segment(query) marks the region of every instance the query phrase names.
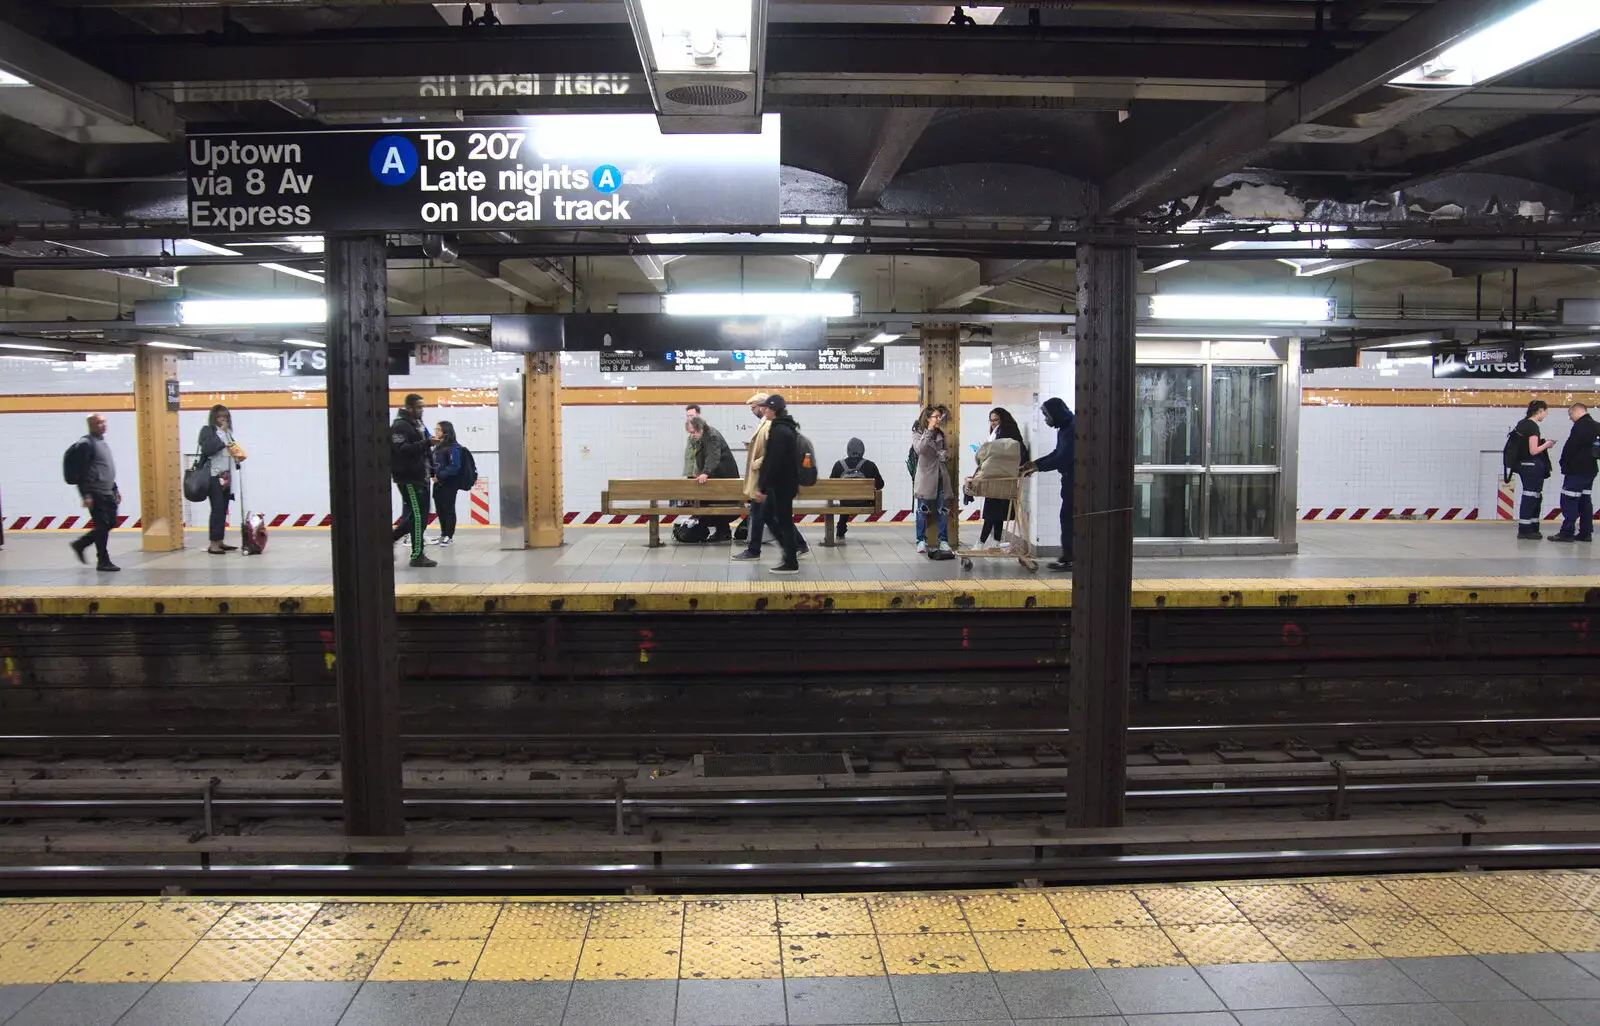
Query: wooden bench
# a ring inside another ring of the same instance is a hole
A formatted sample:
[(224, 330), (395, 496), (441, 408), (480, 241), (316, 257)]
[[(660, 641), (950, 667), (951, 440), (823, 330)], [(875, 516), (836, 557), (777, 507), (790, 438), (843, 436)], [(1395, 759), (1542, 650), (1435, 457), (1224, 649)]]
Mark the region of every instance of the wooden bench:
[[(747, 514), (742, 479), (712, 479), (702, 484), (690, 479), (612, 479), (601, 497), (601, 512), (610, 515), (642, 515), (648, 517), (650, 547), (660, 547), (660, 518), (664, 515), (682, 515), (738, 517)], [(825, 518), (824, 546), (835, 545), (835, 516), (880, 513), (883, 509), (881, 495), (872, 479), (821, 479), (814, 485), (801, 488), (794, 504), (795, 514), (822, 514)], [(673, 507), (673, 502), (695, 502), (693, 508)], [(866, 503), (870, 505), (849, 506), (845, 503)]]

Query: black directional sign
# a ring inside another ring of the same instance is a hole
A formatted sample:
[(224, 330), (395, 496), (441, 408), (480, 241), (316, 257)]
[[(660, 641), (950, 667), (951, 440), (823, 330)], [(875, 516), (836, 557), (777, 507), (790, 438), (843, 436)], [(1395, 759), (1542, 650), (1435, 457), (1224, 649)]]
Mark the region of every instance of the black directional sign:
[(761, 134), (707, 136), (662, 134), (653, 115), (520, 116), (461, 127), (428, 126), (273, 132), (196, 131), (187, 137), (189, 221), (195, 235), (377, 231), (452, 232), (567, 226), (639, 230), (662, 227), (773, 224), (779, 219), (779, 148), (777, 115), (767, 115)]

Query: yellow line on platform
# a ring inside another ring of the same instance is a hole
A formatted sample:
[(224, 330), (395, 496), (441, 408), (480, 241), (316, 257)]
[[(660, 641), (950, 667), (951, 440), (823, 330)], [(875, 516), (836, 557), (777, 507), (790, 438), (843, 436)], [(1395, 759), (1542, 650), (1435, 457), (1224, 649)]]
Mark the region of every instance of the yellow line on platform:
[(1600, 950), (1600, 872), (1548, 871), (1102, 887), (1036, 888), (990, 891), (670, 897), (286, 899), (0, 899), (0, 985), (64, 982), (154, 982), (755, 979), (1034, 971)]
[[(700, 582), (402, 585), (397, 588), (397, 609), (406, 614), (470, 614), (490, 612), (770, 611), (775, 612), (1013, 609), (1066, 609), (1072, 604), (1071, 579), (1042, 577), (1025, 579), (880, 582)], [(1134, 609), (1310, 608), (1346, 607), (1600, 604), (1600, 575), (1576, 577), (1281, 579), (1149, 579), (1134, 582)], [(332, 609), (331, 586), (210, 586), (0, 587), (0, 616), (163, 615), (327, 615)]]

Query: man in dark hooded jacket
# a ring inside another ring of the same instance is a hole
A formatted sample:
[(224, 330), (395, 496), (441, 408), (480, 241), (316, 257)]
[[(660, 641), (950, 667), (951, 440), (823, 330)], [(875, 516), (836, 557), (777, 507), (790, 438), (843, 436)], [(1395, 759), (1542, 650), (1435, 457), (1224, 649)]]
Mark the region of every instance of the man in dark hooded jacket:
[(1060, 532), (1062, 553), (1059, 559), (1047, 564), (1047, 569), (1054, 571), (1067, 571), (1073, 568), (1073, 536), (1072, 532), (1075, 455), (1075, 416), (1060, 397), (1051, 397), (1042, 404), (1042, 412), (1048, 425), (1056, 430), (1056, 443), (1053, 451), (1026, 465), (1024, 469), (1028, 471), (1059, 471), (1061, 478)]
[(761, 404), (764, 416), (770, 423), (766, 450), (758, 477), (755, 499), (761, 503), (767, 526), (782, 548), (782, 563), (770, 569), (773, 574), (798, 574), (797, 534), (793, 522), (793, 503), (799, 487), (799, 456), (798, 425), (788, 412), (783, 396), (774, 394)]

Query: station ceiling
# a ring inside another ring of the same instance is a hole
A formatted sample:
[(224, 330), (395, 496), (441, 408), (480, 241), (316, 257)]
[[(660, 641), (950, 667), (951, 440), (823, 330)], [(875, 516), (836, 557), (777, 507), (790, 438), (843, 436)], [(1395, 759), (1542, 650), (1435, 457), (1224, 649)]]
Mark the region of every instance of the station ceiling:
[[(1475, 29), (1528, 5), (1529, 0), (1049, 0), (963, 9), (973, 24), (953, 24), (949, 5), (770, 0), (761, 91), (763, 109), (782, 115), (783, 224), (757, 234), (644, 237), (573, 231), (463, 236), (455, 259), (429, 257), (420, 238), (396, 238), (390, 283), (396, 315), (611, 308), (627, 293), (736, 286), (831, 287), (859, 292), (869, 313), (962, 312), (1003, 332), (1074, 311), (1073, 243), (1111, 224), (1134, 234), (1142, 249), (1141, 291), (1201, 288), (1336, 296), (1343, 316), (1372, 322), (1375, 340), (1396, 320), (1552, 322), (1557, 299), (1600, 295), (1600, 38), (1593, 36), (1475, 88), (1401, 88), (1386, 83)], [(316, 240), (256, 237), (237, 260), (185, 244), (184, 128), (195, 125), (330, 126), (570, 111), (651, 113), (655, 104), (622, 0), (494, 4), (492, 24), (462, 27), (463, 5), (388, 0), (6, 0), (0, 4), (0, 68), (30, 85), (0, 88), (0, 279), (7, 329), (49, 320), (116, 321), (138, 299), (317, 291)], [(819, 283), (821, 256), (794, 239), (799, 221), (845, 258)]]

